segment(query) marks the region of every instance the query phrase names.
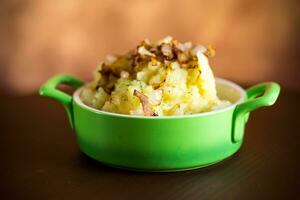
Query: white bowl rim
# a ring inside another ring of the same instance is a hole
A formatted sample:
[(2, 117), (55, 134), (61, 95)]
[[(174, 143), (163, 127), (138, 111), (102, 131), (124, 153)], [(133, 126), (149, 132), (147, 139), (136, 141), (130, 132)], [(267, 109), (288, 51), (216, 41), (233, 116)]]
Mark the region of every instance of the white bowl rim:
[(185, 118), (198, 117), (211, 115), (226, 111), (231, 109), (237, 105), (243, 102), (246, 98), (246, 92), (242, 87), (235, 83), (231, 81), (221, 78), (216, 77), (215, 79), (217, 83), (220, 83), (231, 87), (238, 91), (240, 94), (240, 98), (236, 101), (228, 106), (218, 109), (211, 111), (193, 114), (188, 115), (184, 115), (164, 116), (157, 116), (153, 117), (138, 115), (132, 115), (113, 113), (104, 111), (93, 108), (83, 103), (80, 98), (80, 93), (84, 86), (81, 87), (76, 90), (73, 95), (73, 100), (81, 107), (90, 111), (98, 114), (102, 114), (112, 116), (130, 118), (151, 119), (172, 119)]

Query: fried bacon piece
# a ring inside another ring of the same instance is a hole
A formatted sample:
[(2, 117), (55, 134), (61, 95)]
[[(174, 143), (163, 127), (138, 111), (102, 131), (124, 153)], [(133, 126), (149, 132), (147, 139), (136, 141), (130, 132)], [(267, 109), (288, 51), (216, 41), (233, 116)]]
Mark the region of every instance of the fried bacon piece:
[(147, 96), (144, 94), (135, 89), (133, 94), (135, 94), (133, 95), (139, 98), (143, 108), (144, 114), (146, 116), (159, 116), (151, 110), (149, 101)]

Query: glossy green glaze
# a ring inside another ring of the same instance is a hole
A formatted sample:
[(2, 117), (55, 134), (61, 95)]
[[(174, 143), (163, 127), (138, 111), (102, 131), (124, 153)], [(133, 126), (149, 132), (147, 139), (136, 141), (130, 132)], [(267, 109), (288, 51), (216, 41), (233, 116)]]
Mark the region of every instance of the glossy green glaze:
[(258, 108), (265, 106), (270, 106), (274, 104), (278, 97), (280, 92), (280, 86), (276, 83), (268, 82), (266, 83), (262, 83), (254, 86), (248, 89), (247, 90), (247, 101), (236, 106), (236, 108), (233, 117), (233, 131), (232, 138), (233, 142), (240, 142), (243, 138), (245, 123), (248, 119), (249, 115), (249, 111), (250, 112)]
[(39, 92), (41, 96), (46, 96), (54, 99), (63, 104), (66, 110), (69, 120), (70, 124), (72, 128), (74, 127), (73, 120), (73, 110), (72, 101), (73, 101), (71, 96), (62, 92), (56, 88), (58, 85), (63, 84), (69, 85), (75, 88), (77, 88), (83, 85), (85, 83), (84, 82), (71, 76), (67, 75), (59, 75), (50, 79), (40, 88)]
[[(235, 153), (241, 146), (243, 139), (244, 128), (250, 111), (260, 107), (272, 105), (276, 100), (279, 94), (280, 89), (278, 84), (274, 83), (263, 83), (255, 86), (247, 90), (238, 89), (240, 93), (240, 98), (237, 102), (226, 108), (216, 111), (199, 114), (191, 115), (168, 117), (153, 117), (133, 116), (116, 114), (99, 111), (84, 105), (79, 98), (80, 89), (76, 91), (72, 97), (57, 90), (56, 86), (61, 83), (69, 84), (76, 88), (81, 86), (83, 82), (69, 76), (61, 76), (53, 77), (41, 87), (40, 92), (41, 95), (50, 97), (62, 103), (66, 107), (71, 125), (75, 130), (80, 148), (87, 155), (101, 162), (112, 166), (135, 170), (150, 171), (174, 171), (192, 169), (206, 166), (220, 161)], [(223, 80), (221, 83), (234, 90), (241, 87)]]

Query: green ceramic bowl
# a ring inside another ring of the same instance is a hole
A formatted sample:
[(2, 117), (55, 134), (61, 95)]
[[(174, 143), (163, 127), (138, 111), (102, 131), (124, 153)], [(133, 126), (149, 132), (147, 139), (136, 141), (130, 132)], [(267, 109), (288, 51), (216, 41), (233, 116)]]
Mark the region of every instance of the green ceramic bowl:
[[(75, 130), (80, 148), (82, 152), (94, 159), (111, 166), (135, 170), (150, 171), (177, 171), (198, 168), (210, 165), (218, 162), (234, 154), (241, 146), (243, 139), (245, 125), (249, 116), (249, 112), (260, 107), (274, 104), (280, 92), (280, 88), (278, 84), (272, 82), (262, 83), (245, 90), (238, 85), (230, 81), (217, 78), (217, 90), (219, 98), (229, 100), (233, 104), (225, 108), (215, 111), (191, 115), (177, 116), (146, 117), (142, 116), (132, 116), (105, 112), (94, 109), (82, 103), (79, 96), (83, 82), (71, 76), (65, 75), (60, 75), (52, 78), (43, 85), (40, 90), (40, 95), (50, 97), (60, 102), (65, 106), (71, 126)], [(72, 97), (55, 88), (60, 84), (66, 84), (78, 89), (74, 93)]]

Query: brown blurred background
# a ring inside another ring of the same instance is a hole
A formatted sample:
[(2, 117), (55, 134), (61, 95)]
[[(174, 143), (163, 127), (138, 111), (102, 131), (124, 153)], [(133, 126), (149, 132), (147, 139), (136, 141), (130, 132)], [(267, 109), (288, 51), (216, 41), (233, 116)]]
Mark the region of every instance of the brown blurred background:
[(216, 48), (218, 54), (210, 61), (216, 76), (231, 79), (239, 83), (248, 85), (264, 81), (274, 80), (280, 83), (286, 88), (300, 90), (299, 68), (300, 48), (300, 9), (299, 0), (226, 0), (214, 0), (210, 1), (200, 0), (118, 0), (89, 0), (0, 0), (0, 83), (1, 93), (13, 93), (24, 94), (36, 92), (37, 88), (47, 79), (51, 76), (60, 73), (73, 74), (85, 80), (91, 79), (96, 64), (104, 58), (106, 54), (117, 53), (123, 53), (132, 48), (142, 39), (147, 38), (155, 41), (165, 36), (170, 35), (182, 41), (191, 41), (195, 43), (210, 44)]

